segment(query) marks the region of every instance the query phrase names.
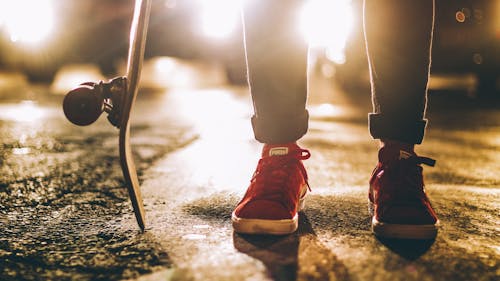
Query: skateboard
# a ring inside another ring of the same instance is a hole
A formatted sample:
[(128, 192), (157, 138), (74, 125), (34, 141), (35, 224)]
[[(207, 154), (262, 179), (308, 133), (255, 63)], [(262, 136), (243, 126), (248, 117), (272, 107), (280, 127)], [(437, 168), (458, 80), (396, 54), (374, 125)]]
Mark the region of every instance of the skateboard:
[(106, 82), (86, 82), (67, 93), (63, 101), (63, 110), (68, 120), (77, 125), (84, 126), (89, 125), (96, 121), (103, 112), (107, 112), (110, 123), (119, 129), (119, 148), (120, 164), (138, 225), (143, 232), (145, 228), (145, 213), (136, 169), (133, 158), (130, 142), (130, 115), (137, 96), (144, 53), (151, 6), (151, 0), (136, 0), (133, 18), (131, 26), (126, 75), (114, 78)]

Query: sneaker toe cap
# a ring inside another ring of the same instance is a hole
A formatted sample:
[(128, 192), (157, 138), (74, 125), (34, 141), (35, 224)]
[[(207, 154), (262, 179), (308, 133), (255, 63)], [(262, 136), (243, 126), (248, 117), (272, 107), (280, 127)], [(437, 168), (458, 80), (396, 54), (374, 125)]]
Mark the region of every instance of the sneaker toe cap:
[(416, 225), (433, 224), (437, 223), (437, 218), (430, 212), (426, 209), (413, 206), (393, 206), (384, 208), (379, 212), (378, 216), (378, 220), (383, 222), (395, 224), (412, 224)]
[(251, 219), (262, 219), (273, 220), (292, 219), (294, 216), (294, 212), (287, 210), (287, 208), (280, 203), (268, 200), (256, 200), (247, 202), (238, 206), (235, 211), (235, 215), (240, 218)]

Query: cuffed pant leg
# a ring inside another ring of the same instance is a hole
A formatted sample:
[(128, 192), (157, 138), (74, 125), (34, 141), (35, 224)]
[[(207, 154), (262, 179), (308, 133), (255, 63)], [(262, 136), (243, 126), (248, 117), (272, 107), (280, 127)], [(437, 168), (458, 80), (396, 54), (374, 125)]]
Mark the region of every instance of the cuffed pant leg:
[(252, 121), (255, 137), (259, 141), (265, 143), (282, 143), (295, 141), (302, 137), (307, 131), (308, 123), (308, 113), (305, 107), (307, 95), (307, 60), (308, 46), (297, 34), (296, 21), (299, 8), (303, 1), (295, 0), (263, 0), (261, 1), (246, 1), (243, 11), (245, 38), (245, 46), (249, 84), (254, 106), (254, 114)]
[(369, 114), (369, 127), (371, 136), (376, 139), (387, 139), (400, 141), (405, 143), (418, 144), (422, 143), (427, 122), (427, 120), (412, 120), (411, 118), (386, 116), (381, 114)]
[(370, 132), (373, 137), (379, 139), (390, 139), (417, 144), (422, 142), (427, 121), (424, 119), (427, 99), (427, 88), (430, 66), (430, 56), (434, 17), (434, 0), (365, 0), (365, 16), (364, 20), (365, 36), (371, 76), (373, 113), (369, 115), (369, 122)]

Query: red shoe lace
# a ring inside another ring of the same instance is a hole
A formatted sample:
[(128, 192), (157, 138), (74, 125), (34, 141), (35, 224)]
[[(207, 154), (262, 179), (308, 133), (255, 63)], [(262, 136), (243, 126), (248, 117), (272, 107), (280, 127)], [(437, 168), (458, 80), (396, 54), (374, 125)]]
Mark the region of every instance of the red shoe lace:
[(309, 190), (311, 190), (308, 181), (307, 173), (301, 161), (310, 158), (310, 152), (304, 149), (300, 149), (291, 152), (286, 155), (264, 157), (259, 160), (257, 168), (252, 177), (251, 182), (254, 186), (256, 195), (259, 199), (264, 199), (282, 203), (287, 205), (288, 208), (292, 207), (298, 203), (292, 199), (297, 197), (299, 190), (292, 188), (288, 188), (298, 185), (298, 178), (294, 174), (298, 168)]

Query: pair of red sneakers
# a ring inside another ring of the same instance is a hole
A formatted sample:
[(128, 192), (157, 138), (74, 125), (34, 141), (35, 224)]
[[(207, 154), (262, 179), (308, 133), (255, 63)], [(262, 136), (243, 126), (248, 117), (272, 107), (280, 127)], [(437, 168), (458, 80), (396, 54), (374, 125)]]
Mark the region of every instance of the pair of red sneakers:
[[(238, 233), (283, 235), (295, 232), (298, 227), (298, 213), (304, 206), (304, 201), (309, 189), (307, 174), (302, 162), (310, 157), (310, 151), (300, 148), (296, 143), (280, 145), (264, 145), (262, 156), (245, 195), (232, 214), (233, 229)], [(429, 158), (417, 156), (413, 151), (406, 151), (397, 146), (385, 146), (379, 150), (379, 162), (374, 170), (370, 180), (369, 199), (369, 208), (372, 218), (372, 229), (376, 236), (391, 238), (414, 239), (431, 239), (436, 237), (438, 220), (425, 192), (424, 187), (421, 164), (434, 165), (435, 161)]]

